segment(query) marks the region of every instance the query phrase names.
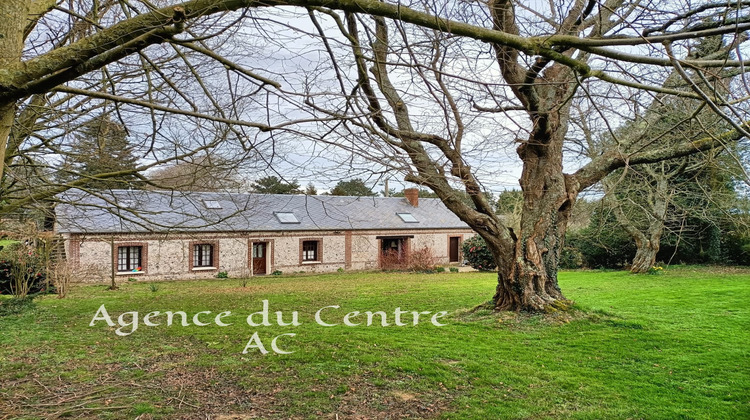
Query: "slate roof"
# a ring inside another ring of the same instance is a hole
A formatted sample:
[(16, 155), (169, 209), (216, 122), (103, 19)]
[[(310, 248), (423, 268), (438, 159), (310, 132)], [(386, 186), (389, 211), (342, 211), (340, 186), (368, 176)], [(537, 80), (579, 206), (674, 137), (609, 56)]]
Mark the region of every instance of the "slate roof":
[[(426, 229), (464, 229), (469, 227), (446, 208), (439, 199), (420, 198), (418, 207), (411, 206), (405, 198), (284, 195), (244, 194), (204, 192), (181, 192), (112, 190), (95, 195), (78, 191), (67, 192), (58, 197), (61, 202), (56, 207), (57, 231), (61, 233), (125, 233), (148, 232), (240, 232), (245, 231), (268, 232), (322, 230), (368, 230), (375, 229), (412, 231)], [(276, 212), (291, 212), (300, 223), (281, 223)], [(407, 223), (396, 213), (411, 213), (418, 223)], [(217, 201), (221, 208), (217, 209), (214, 202), (206, 206), (206, 201)]]

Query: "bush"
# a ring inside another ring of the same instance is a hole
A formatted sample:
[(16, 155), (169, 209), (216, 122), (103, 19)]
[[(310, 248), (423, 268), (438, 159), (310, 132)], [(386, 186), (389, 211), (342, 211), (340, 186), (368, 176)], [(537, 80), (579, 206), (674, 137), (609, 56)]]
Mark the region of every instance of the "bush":
[(750, 236), (744, 236), (736, 233), (732, 233), (722, 238), (722, 243), (721, 243), (723, 263), (750, 266)]
[(271, 275), (275, 276), (279, 276), (283, 274), (282, 271), (278, 270), (276, 270), (272, 272)]
[(405, 270), (407, 266), (408, 258), (403, 255), (397, 251), (393, 250), (389, 250), (382, 253), (380, 257), (380, 265), (383, 270)]
[(34, 249), (21, 244), (13, 244), (15, 245), (5, 247), (0, 254), (0, 294), (10, 294), (20, 297), (24, 297), (29, 294), (46, 293), (54, 293), (56, 288), (48, 283), (46, 265), (43, 257), (38, 254)]
[(216, 278), (220, 278), (224, 279), (229, 278), (228, 273), (227, 271), (221, 271), (216, 274)]
[(63, 298), (66, 297), (73, 279), (73, 270), (71, 265), (68, 261), (62, 260), (50, 264), (47, 273), (47, 279), (55, 288), (59, 298)]
[(636, 251), (634, 243), (631, 238), (620, 229), (600, 229), (593, 227), (589, 227), (575, 233), (569, 234), (566, 238), (567, 247), (578, 251), (582, 258), (582, 265), (589, 268), (622, 268), (631, 263)]
[(438, 273), (442, 273), (446, 271), (444, 267), (439, 266), (435, 268), (435, 271)]
[(456, 267), (450, 267), (449, 270), (451, 273), (458, 273), (459, 271), (460, 270)]
[(495, 269), (496, 265), (494, 259), (483, 238), (478, 235), (476, 235), (464, 241), (462, 247), (464, 257), (472, 268), (482, 271), (491, 271)]
[(408, 256), (408, 269), (412, 271), (421, 272), (434, 272), (437, 260), (431, 248), (426, 246), (413, 252)]
[(392, 250), (383, 252), (380, 258), (380, 265), (383, 270), (393, 270), (410, 271), (427, 273), (431, 273), (435, 272), (438, 259), (435, 256), (431, 248), (426, 246), (409, 253), (405, 253)]
[(577, 249), (569, 246), (563, 248), (561, 253), (559, 263), (559, 267), (565, 269), (575, 269), (582, 268), (583, 264), (583, 256), (581, 252)]

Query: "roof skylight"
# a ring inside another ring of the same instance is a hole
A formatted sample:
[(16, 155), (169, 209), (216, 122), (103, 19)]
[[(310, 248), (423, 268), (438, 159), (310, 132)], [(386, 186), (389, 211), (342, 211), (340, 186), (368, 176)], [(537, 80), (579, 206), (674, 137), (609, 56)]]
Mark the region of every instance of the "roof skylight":
[(410, 213), (396, 213), (404, 222), (409, 223), (418, 223), (419, 221)]
[(209, 209), (222, 209), (222, 208), (221, 204), (217, 201), (213, 200), (203, 200), (205, 206)]
[(294, 214), (290, 212), (274, 212), (275, 215), (281, 224), (291, 224), (300, 223), (300, 222)]

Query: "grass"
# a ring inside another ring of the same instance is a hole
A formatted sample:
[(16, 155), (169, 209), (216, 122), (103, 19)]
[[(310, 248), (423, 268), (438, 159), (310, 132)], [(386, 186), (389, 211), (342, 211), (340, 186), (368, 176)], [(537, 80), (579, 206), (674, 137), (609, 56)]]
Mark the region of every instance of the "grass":
[[(39, 298), (24, 312), (0, 317), (0, 418), (189, 418), (311, 418), (592, 419), (750, 419), (750, 271), (687, 267), (667, 270), (663, 276), (635, 276), (620, 272), (562, 272), (559, 281), (566, 296), (577, 301), (578, 312), (550, 317), (467, 311), (490, 297), (496, 280), (492, 274), (476, 273), (413, 274), (389, 273), (339, 273), (328, 275), (253, 278), (243, 288), (240, 279), (158, 283), (158, 294), (146, 282), (123, 282), (119, 290), (109, 292), (105, 285), (79, 286), (65, 299)], [(93, 328), (88, 325), (102, 303), (114, 320), (127, 311), (185, 311), (191, 316), (200, 311), (212, 311), (199, 319), (208, 322), (221, 311), (233, 311), (223, 320), (232, 326), (141, 326), (132, 334), (121, 337), (101, 320)], [(314, 312), (328, 305), (340, 305), (323, 311), (324, 321), (341, 323), (347, 311), (386, 311), (392, 323), (395, 307), (410, 311), (449, 311), (444, 327), (433, 326), (426, 317), (416, 326), (323, 327), (314, 322)], [(277, 344), (294, 354), (242, 352), (255, 331), (269, 352), (271, 339), (286, 332), (297, 335), (280, 337)], [(250, 327), (243, 318), (262, 308), (262, 300), (269, 300), (272, 326)], [(274, 311), (282, 311), (286, 323), (297, 310), (302, 326), (276, 326)]]

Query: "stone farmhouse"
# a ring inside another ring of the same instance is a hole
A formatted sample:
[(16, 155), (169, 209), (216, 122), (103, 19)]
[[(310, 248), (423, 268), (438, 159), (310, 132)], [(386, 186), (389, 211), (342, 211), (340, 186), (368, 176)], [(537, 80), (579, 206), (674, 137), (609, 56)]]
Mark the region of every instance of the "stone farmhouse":
[(81, 281), (105, 281), (113, 276), (124, 280), (131, 277), (148, 280), (206, 278), (225, 271), (231, 278), (269, 274), (276, 272), (330, 272), (338, 270), (362, 270), (382, 268), (384, 254), (404, 258), (413, 250), (429, 248), (440, 264), (458, 264), (462, 261), (461, 242), (475, 233), (437, 199), (419, 199), (416, 189), (406, 190), (406, 198), (243, 194), (204, 192), (181, 192), (116, 190), (96, 193), (70, 192), (56, 208), (56, 232), (64, 237), (66, 257)]

